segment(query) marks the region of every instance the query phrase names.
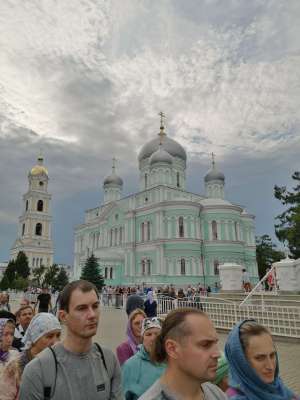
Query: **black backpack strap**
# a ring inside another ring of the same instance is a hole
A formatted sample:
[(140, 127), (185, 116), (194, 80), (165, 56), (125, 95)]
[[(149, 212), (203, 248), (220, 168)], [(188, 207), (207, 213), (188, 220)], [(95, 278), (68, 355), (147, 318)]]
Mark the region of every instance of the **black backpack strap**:
[[(48, 347), (48, 348), (52, 354), (55, 366), (54, 379), (54, 383), (53, 387), (48, 385), (44, 386), (44, 400), (49, 400), (52, 398), (52, 394), (54, 394), (56, 386), (57, 374), (58, 366), (58, 362), (56, 354), (53, 348), (52, 347)], [(42, 370), (43, 368), (43, 363), (42, 365)], [(48, 372), (48, 377), (49, 375), (49, 370)], [(49, 367), (48, 365), (47, 367)], [(48, 381), (47, 383), (49, 383)]]
[(104, 355), (103, 351), (100, 345), (96, 342), (93, 343), (96, 345), (96, 346), (101, 356), (102, 361), (106, 371), (107, 371), (108, 374), (108, 370)]

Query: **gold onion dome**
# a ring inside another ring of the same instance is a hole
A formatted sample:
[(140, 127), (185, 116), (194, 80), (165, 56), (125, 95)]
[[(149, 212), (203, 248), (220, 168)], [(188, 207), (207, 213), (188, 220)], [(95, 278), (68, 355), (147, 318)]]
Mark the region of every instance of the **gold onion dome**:
[(47, 175), (48, 177), (48, 171), (43, 164), (43, 157), (41, 156), (39, 156), (37, 160), (37, 164), (30, 170), (30, 175), (34, 176), (43, 175)]

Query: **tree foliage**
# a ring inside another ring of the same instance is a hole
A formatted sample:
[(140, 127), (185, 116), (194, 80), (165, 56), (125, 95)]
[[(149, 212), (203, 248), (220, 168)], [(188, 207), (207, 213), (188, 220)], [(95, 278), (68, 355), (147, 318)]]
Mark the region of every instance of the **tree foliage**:
[(265, 275), (267, 268), (271, 268), (272, 263), (279, 261), (284, 257), (284, 253), (278, 250), (276, 244), (273, 243), (269, 235), (256, 236), (256, 261), (257, 259), (259, 277), (261, 278)]
[(8, 287), (13, 288), (12, 284), (15, 279), (17, 274), (16, 273), (16, 265), (14, 260), (10, 260), (5, 270), (4, 275), (6, 277), (8, 281), (10, 286)]
[(30, 273), (30, 271), (28, 259), (26, 255), (23, 251), (20, 251), (17, 256), (16, 261), (15, 259), (16, 272), (19, 277), (25, 278), (25, 279), (29, 277)]
[(32, 270), (33, 280), (35, 284), (39, 287), (42, 287), (44, 274), (46, 269), (45, 266), (41, 265), (41, 266), (36, 268)]
[(69, 283), (69, 279), (67, 274), (64, 268), (61, 267), (58, 273), (55, 278), (54, 283), (53, 281), (53, 286), (56, 290), (60, 291)]
[(13, 288), (17, 290), (22, 290), (26, 289), (29, 285), (28, 279), (26, 278), (20, 277), (22, 276), (17, 276), (13, 283)]
[(88, 257), (82, 271), (81, 279), (87, 280), (95, 285), (99, 291), (101, 291), (103, 286), (105, 285), (103, 276), (102, 276), (100, 268), (96, 258), (93, 253), (89, 258)]
[(275, 198), (279, 200), (286, 209), (286, 210), (275, 218), (279, 221), (275, 226), (275, 230), (277, 238), (282, 242), (287, 244), (291, 254), (295, 258), (300, 258), (300, 172), (296, 172), (292, 175), (292, 179), (296, 182), (296, 186), (292, 188), (292, 191), (287, 190), (286, 186), (279, 187), (275, 184), (274, 191)]
[(6, 274), (4, 274), (0, 283), (0, 289), (2, 290), (6, 290), (10, 288), (10, 283)]
[(42, 284), (47, 286), (51, 286), (54, 287), (54, 284), (56, 280), (57, 275), (59, 271), (59, 268), (57, 264), (54, 264), (48, 268), (47, 269), (44, 275)]

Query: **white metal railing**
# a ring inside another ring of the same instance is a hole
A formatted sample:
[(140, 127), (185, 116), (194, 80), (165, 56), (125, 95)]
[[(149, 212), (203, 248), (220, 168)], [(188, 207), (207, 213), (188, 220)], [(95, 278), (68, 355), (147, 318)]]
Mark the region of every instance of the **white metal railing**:
[(208, 314), (217, 329), (231, 330), (236, 323), (244, 319), (253, 318), (258, 322), (269, 328), (273, 335), (297, 338), (300, 338), (300, 306), (283, 306), (279, 302), (275, 305), (257, 305), (249, 304), (239, 308), (239, 304), (233, 302), (231, 303), (216, 301), (186, 301), (183, 299), (173, 299), (161, 297), (157, 299), (158, 303), (158, 315), (162, 316), (174, 309), (185, 306), (201, 309)]
[(274, 279), (274, 291), (270, 292), (271, 293), (277, 295), (278, 293), (277, 283), (275, 269), (275, 268), (274, 264), (271, 268), (255, 286), (248, 294), (245, 298), (240, 304), (240, 306), (242, 306), (252, 297), (254, 293), (257, 293), (261, 295), (261, 297), (262, 307), (264, 304), (264, 297), (265, 291), (263, 290), (258, 290), (262, 288), (261, 287), (271, 274), (273, 275)]

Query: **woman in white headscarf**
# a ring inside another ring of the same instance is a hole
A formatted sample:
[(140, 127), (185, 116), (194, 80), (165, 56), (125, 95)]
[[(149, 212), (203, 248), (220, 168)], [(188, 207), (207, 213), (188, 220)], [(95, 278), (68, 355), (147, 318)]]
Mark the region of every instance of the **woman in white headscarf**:
[(47, 347), (54, 345), (56, 342), (60, 340), (61, 330), (61, 326), (57, 318), (53, 315), (49, 313), (39, 313), (32, 319), (23, 338), (24, 347), (18, 358), (7, 364), (0, 379), (0, 386), (1, 400), (18, 400), (19, 396), (19, 388), (23, 371), (26, 365), (38, 354)]

